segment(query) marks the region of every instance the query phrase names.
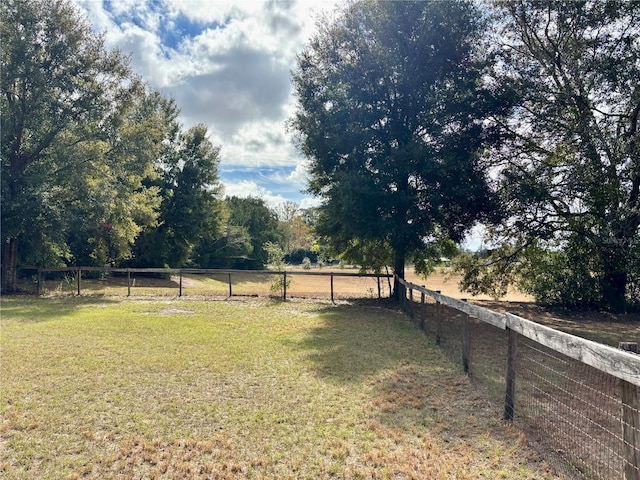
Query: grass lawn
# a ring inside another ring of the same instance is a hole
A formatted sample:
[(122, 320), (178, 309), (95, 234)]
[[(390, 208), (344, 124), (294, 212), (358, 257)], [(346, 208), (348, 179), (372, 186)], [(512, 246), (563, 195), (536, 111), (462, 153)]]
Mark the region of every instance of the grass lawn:
[(26, 298), (3, 298), (0, 331), (0, 476), (6, 479), (146, 478), (273, 479), (371, 478), (426, 479), (551, 479), (546, 464), (528, 448), (523, 434), (500, 420), (500, 411), (471, 386), (465, 376), (403, 315), (376, 306), (297, 302), (136, 299), (100, 297)]

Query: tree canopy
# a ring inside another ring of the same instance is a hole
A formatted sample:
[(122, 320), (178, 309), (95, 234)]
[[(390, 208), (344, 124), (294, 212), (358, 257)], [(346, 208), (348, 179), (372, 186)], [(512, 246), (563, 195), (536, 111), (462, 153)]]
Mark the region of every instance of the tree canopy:
[(491, 117), (504, 109), (500, 92), (483, 81), (486, 64), (481, 55), (482, 15), (471, 2), (405, 2), (361, 1), (347, 5), (336, 17), (318, 22), (318, 31), (298, 58), (293, 78), (297, 101), (297, 111), (291, 120), (301, 152), (311, 160), (309, 191), (322, 198), (315, 229), (339, 251), (347, 251), (355, 244), (378, 245), (393, 251), (395, 272), (403, 277), (405, 261), (410, 258), (424, 271), (437, 248), (427, 248), (447, 243), (449, 239), (458, 241), (475, 222), (490, 217), (496, 205), (487, 182), (487, 171), (479, 160), (482, 150), (493, 138)]
[(218, 177), (219, 148), (214, 146), (207, 137), (207, 128), (203, 125), (196, 125), (185, 132), (177, 131), (175, 137), (166, 142), (161, 155), (156, 162), (156, 180), (150, 183), (157, 187), (161, 195), (160, 213), (157, 225), (147, 227), (135, 242), (133, 264), (145, 267), (182, 267), (188, 264), (195, 248), (204, 241), (218, 238), (222, 235), (223, 223), (221, 200), (221, 188)]
[(143, 224), (155, 221), (156, 196), (154, 190), (144, 188), (141, 181), (150, 171), (151, 163), (160, 151), (164, 121), (153, 97), (131, 71), (126, 58), (118, 51), (107, 52), (101, 37), (94, 34), (72, 4), (66, 1), (46, 1), (14, 0), (0, 4), (2, 48), (0, 60), (1, 80), (0, 104), (2, 129), (0, 146), (2, 166), (2, 289), (9, 292), (16, 288), (16, 273), (19, 254), (18, 245), (47, 247), (26, 250), (33, 261), (41, 261), (46, 255), (70, 260), (68, 234), (72, 225), (82, 223), (75, 240), (84, 236), (87, 230), (93, 230), (91, 246), (83, 239), (87, 256), (104, 257), (109, 249), (124, 255)]
[(498, 178), (498, 188), (505, 214), (501, 223), (491, 230), (490, 242), (499, 247), (487, 258), (467, 264), (465, 283), (473, 292), (486, 291), (491, 285), (515, 278), (521, 287), (543, 301), (571, 306), (595, 306), (623, 310), (629, 301), (640, 303), (640, 146), (638, 124), (640, 113), (640, 1), (538, 1), (511, 0), (497, 2), (502, 29), (496, 39), (500, 57), (498, 81), (511, 85), (517, 94), (516, 109), (504, 125), (505, 140), (488, 159)]

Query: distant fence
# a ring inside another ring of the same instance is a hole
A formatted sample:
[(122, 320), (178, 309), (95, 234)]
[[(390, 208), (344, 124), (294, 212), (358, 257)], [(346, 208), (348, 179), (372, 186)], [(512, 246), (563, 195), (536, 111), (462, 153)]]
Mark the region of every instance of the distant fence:
[[(640, 480), (640, 356), (565, 333), (507, 313), (503, 314), (445, 296), (421, 286), (400, 279), (400, 302), (403, 309), (451, 358), (458, 362), (476, 384), (487, 388), (490, 395), (504, 403), (504, 419), (518, 423), (541, 448), (553, 450), (548, 460), (558, 456), (563, 460), (554, 465), (572, 478), (624, 480)], [(444, 308), (452, 309), (444, 315)]]
[(200, 269), (128, 268), (90, 267), (32, 268), (34, 273), (22, 288), (37, 294), (99, 294), (137, 296), (148, 295), (167, 295), (183, 297), (188, 295), (209, 296), (276, 296), (285, 299), (293, 297), (327, 299), (331, 300), (355, 298), (380, 298), (390, 296), (390, 274), (367, 274), (363, 273), (309, 270), (299, 271)]

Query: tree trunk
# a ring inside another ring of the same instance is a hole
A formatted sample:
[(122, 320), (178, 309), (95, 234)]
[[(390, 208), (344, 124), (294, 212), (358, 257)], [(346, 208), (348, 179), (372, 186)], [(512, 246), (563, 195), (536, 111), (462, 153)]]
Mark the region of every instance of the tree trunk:
[(404, 279), (405, 277), (405, 255), (404, 251), (398, 251), (396, 250), (394, 254), (394, 274), (398, 276), (394, 278), (394, 282), (393, 297), (395, 300), (399, 300), (400, 285), (397, 277)]
[(626, 289), (628, 281), (628, 257), (626, 247), (611, 247), (606, 249), (603, 253), (603, 276), (601, 282), (602, 299), (605, 307), (609, 310), (615, 312), (622, 312), (626, 311), (627, 304), (626, 299)]
[(626, 311), (627, 304), (626, 299), (626, 288), (628, 280), (628, 272), (618, 271), (609, 272), (605, 271), (602, 282), (602, 294), (605, 307), (611, 311), (621, 313)]
[(2, 292), (7, 293), (12, 293), (17, 291), (17, 274), (18, 252), (18, 238), (11, 238), (3, 244), (2, 253), (1, 285)]

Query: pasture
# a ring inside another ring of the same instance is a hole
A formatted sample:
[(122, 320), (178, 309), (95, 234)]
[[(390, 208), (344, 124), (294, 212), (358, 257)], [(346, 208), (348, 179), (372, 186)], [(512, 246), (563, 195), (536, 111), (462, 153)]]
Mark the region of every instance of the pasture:
[(368, 478), (373, 479), (554, 479), (541, 457), (530, 449), (523, 434), (502, 421), (500, 414), (470, 382), (465, 375), (400, 312), (380, 307), (378, 303), (276, 302), (267, 299), (215, 300), (153, 298), (89, 297), (3, 298), (0, 329), (1, 413), (0, 475), (7, 479), (113, 478), (276, 479)]

